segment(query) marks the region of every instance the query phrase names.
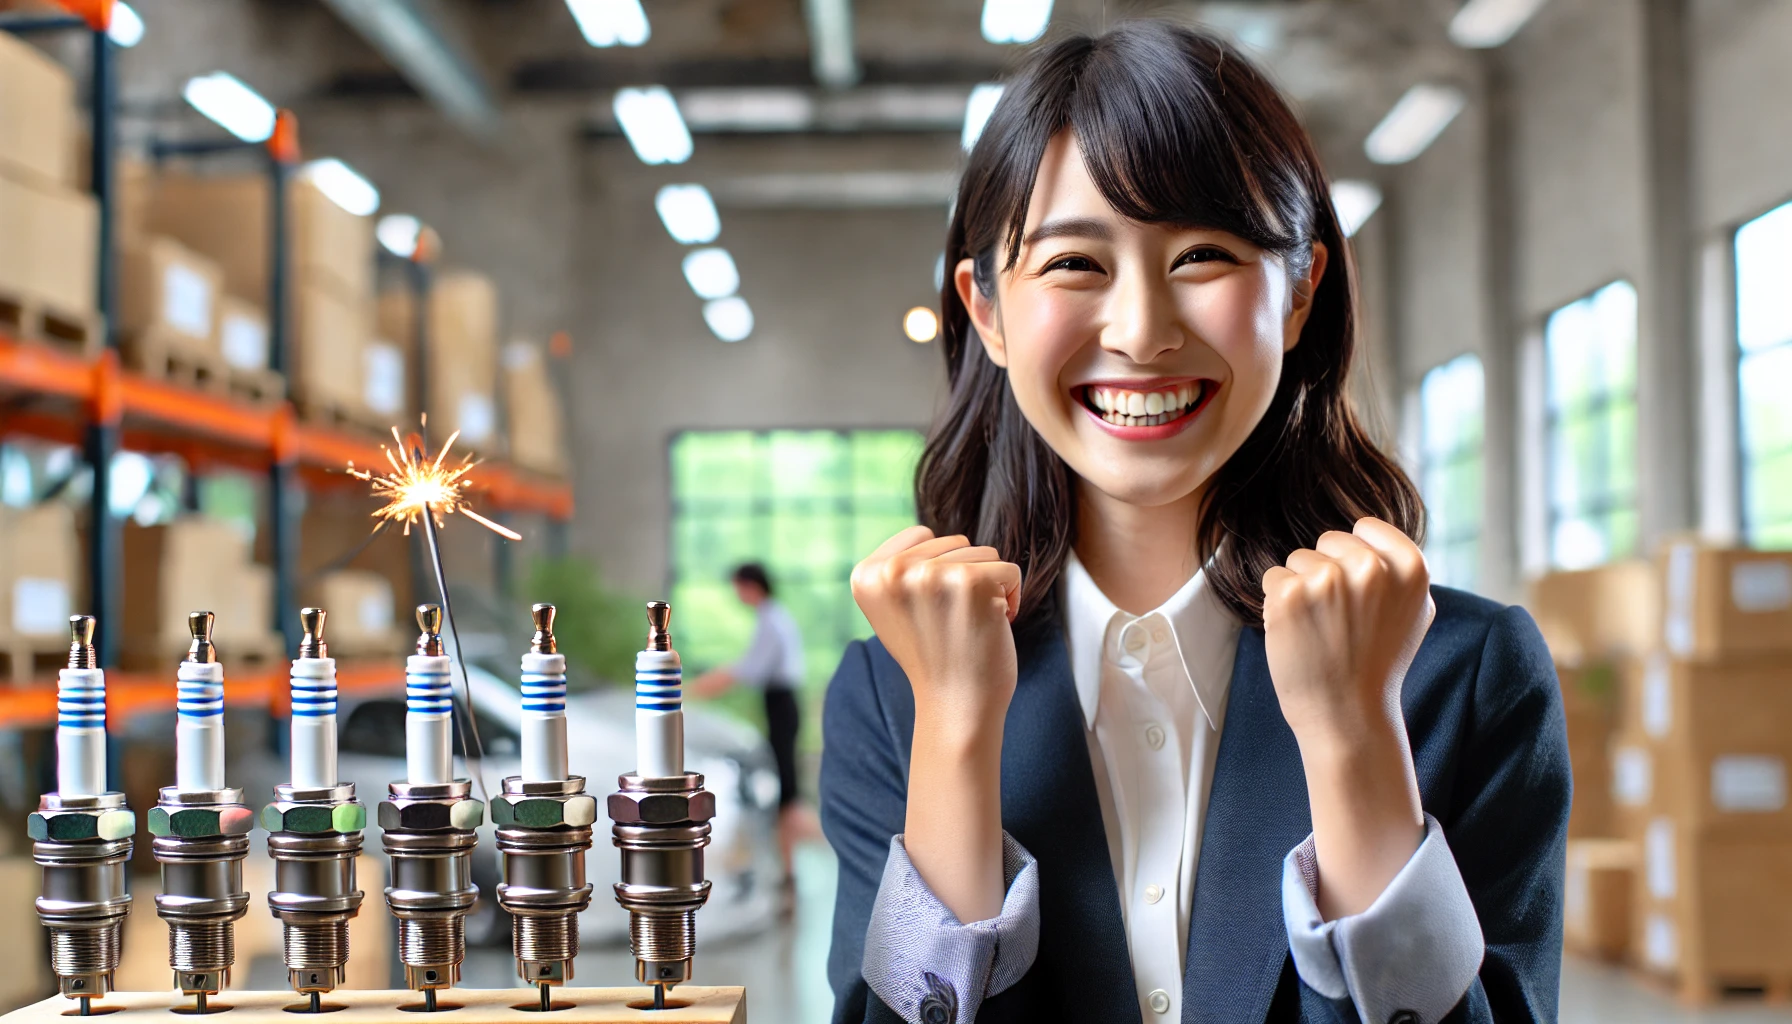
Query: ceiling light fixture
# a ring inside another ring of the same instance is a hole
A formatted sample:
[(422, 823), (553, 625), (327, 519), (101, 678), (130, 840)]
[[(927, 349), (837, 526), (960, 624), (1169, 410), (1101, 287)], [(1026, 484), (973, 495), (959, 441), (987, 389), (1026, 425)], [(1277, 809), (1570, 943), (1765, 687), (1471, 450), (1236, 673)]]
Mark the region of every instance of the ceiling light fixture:
[(244, 142), (259, 143), (273, 135), (276, 119), (276, 109), (258, 93), (228, 72), (217, 71), (189, 79), (183, 89), (183, 96), (189, 104), (202, 114)]
[(107, 29), (107, 36), (112, 43), (122, 48), (132, 48), (142, 40), (145, 30), (145, 25), (140, 16), (130, 5), (120, 0), (113, 4), (111, 21)]
[(1509, 41), (1542, 6), (1545, 0), (1466, 0), (1451, 20), (1448, 30), (1449, 37), (1456, 45), (1466, 48), (1495, 48)]
[(356, 216), (370, 216), (379, 209), (380, 193), (372, 183), (339, 159), (329, 158), (308, 163), (301, 169), (301, 176), (310, 182), (329, 199), (344, 210)]
[(985, 0), (981, 21), (981, 30), (985, 39), (993, 43), (1031, 43), (1042, 35), (1049, 24), (1053, 0)]
[(376, 238), (383, 247), (396, 256), (408, 259), (415, 254), (423, 226), (417, 217), (405, 214), (392, 214), (381, 218), (376, 225)]
[(719, 234), (720, 228), (719, 215), (709, 191), (702, 184), (674, 184), (661, 187), (655, 196), (655, 208), (666, 229), (673, 239), (681, 244), (700, 244), (714, 241)]
[(1005, 87), (999, 83), (983, 83), (973, 87), (966, 104), (961, 139), (962, 148), (967, 152), (973, 148), (984, 127), (1003, 94)]
[(1333, 204), (1340, 228), (1345, 237), (1351, 237), (1366, 223), (1379, 207), (1382, 201), (1382, 193), (1377, 185), (1369, 181), (1353, 179), (1342, 179), (1333, 182), (1330, 189)]
[(810, 35), (812, 72), (819, 84), (831, 89), (841, 89), (855, 85), (861, 76), (854, 49), (853, 16), (851, 0), (804, 0), (807, 27)]
[(625, 88), (617, 91), (613, 104), (613, 111), (617, 121), (638, 157), (646, 164), (684, 163), (693, 153), (692, 139), (671, 93), (661, 85), (641, 88)]
[(727, 250), (720, 248), (705, 248), (691, 251), (684, 258), (682, 266), (685, 277), (695, 293), (702, 299), (721, 299), (732, 295), (738, 290), (740, 281), (737, 267)]
[(931, 341), (937, 336), (939, 324), (937, 315), (930, 308), (918, 306), (908, 310), (903, 319), (903, 328), (906, 335), (911, 341), (918, 343), (926, 343)]
[(1402, 164), (1416, 158), (1430, 145), (1466, 105), (1466, 98), (1461, 90), (1449, 85), (1422, 83), (1413, 86), (1400, 98), (1365, 140), (1365, 154), (1377, 164)]
[(751, 335), (754, 325), (753, 313), (745, 300), (737, 296), (711, 300), (704, 305), (703, 314), (707, 324), (715, 335), (724, 342), (738, 342)]
[(633, 47), (642, 46), (651, 36), (650, 24), (640, 0), (566, 0), (566, 4), (586, 41), (593, 47), (606, 48), (618, 45)]

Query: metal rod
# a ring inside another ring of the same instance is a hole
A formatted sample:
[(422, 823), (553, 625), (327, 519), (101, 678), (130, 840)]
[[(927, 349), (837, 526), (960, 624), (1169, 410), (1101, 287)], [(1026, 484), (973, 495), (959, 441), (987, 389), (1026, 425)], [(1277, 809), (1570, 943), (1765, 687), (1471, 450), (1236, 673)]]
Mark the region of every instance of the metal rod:
[(91, 1015), (91, 997), (84, 995), (78, 997), (79, 1005), (78, 1016), (87, 1016)]
[(202, 990), (195, 993), (195, 1013), (202, 1015), (207, 1013), (207, 993)]
[(6, 31), (16, 35), (23, 35), (88, 27), (88, 23), (80, 17), (65, 15), (28, 15), (0, 15), (0, 31)]
[(653, 1009), (658, 1010), (664, 1010), (666, 1007), (665, 1002), (666, 994), (664, 984), (656, 984), (654, 987), (654, 1004)]
[(550, 986), (545, 982), (539, 984), (540, 1006), (541, 1012), (549, 1012), (551, 1009), (551, 991)]
[(309, 1008), (308, 1012), (315, 1014), (322, 1013), (321, 1002), (321, 993), (313, 990), (309, 995)]
[[(482, 743), (478, 734), (464, 661), (459, 648), (458, 632), (445, 579), (445, 572), (431, 506), (425, 503), (421, 519), (442, 607), (454, 645), (454, 665), (460, 672), (465, 713), (454, 715), (456, 730), (465, 729), (462, 735), (463, 756), (469, 766), (469, 774), (478, 787), (485, 802), (489, 804), (481, 770), (483, 755)], [(422, 450), (414, 449), (415, 458), (422, 460)], [(468, 732), (472, 740), (468, 744)]]
[(437, 1006), (436, 989), (425, 989), (424, 994), (425, 1012), (436, 1012)]

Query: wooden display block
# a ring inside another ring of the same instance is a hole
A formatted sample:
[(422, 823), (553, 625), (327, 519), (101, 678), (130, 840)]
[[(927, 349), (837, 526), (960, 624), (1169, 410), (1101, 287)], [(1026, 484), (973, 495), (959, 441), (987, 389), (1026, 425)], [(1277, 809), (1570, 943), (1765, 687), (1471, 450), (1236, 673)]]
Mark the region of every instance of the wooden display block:
[[(338, 990), (324, 998), (325, 1008), (339, 1007), (317, 1018), (324, 1024), (421, 1024), (438, 1020), (442, 1024), (692, 1024), (747, 1024), (746, 1001), (743, 988), (684, 985), (670, 993), (667, 1010), (652, 1011), (650, 990), (645, 987), (555, 990), (553, 1012), (541, 1015), (534, 989), (453, 989), (441, 993), (437, 1015), (419, 1015), (403, 1011), (421, 1007), (419, 993), (406, 990)], [(93, 1003), (93, 1015), (106, 1017), (105, 1024), (192, 1024), (196, 1015), (174, 1011), (191, 1007), (191, 999), (171, 992), (117, 992)], [(216, 1024), (294, 1024), (311, 1019), (309, 1014), (286, 1012), (305, 1003), (292, 992), (227, 992), (212, 1001)], [(75, 1001), (55, 995), (0, 1017), (3, 1024), (66, 1024), (75, 1014)]]

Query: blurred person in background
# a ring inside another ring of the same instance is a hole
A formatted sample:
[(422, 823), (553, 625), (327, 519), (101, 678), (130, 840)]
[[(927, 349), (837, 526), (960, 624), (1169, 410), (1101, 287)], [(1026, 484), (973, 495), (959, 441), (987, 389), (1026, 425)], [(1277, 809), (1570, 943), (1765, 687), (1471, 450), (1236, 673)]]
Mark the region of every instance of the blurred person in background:
[(765, 567), (758, 563), (745, 563), (733, 570), (732, 581), (738, 598), (756, 613), (756, 626), (746, 654), (731, 665), (714, 668), (698, 677), (693, 686), (695, 696), (715, 698), (739, 683), (762, 691), (769, 740), (775, 756), (780, 784), (779, 807), (779, 837), (783, 866), (787, 910), (794, 887), (792, 860), (793, 844), (803, 836), (808, 818), (800, 808), (796, 759), (796, 744), (802, 716), (796, 690), (804, 675), (803, 642), (796, 623), (787, 610), (773, 597), (774, 589)]

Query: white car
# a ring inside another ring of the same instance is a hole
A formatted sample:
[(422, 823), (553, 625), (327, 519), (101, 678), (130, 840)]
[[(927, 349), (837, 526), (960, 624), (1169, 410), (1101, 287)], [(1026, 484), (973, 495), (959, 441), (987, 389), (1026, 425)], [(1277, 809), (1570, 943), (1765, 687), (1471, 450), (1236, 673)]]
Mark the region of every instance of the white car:
[[(703, 774), (706, 788), (716, 796), (716, 813), (704, 866), (714, 889), (696, 920), (700, 941), (756, 932), (775, 922), (781, 881), (776, 829), (778, 778), (768, 746), (751, 727), (688, 707), (686, 711), (686, 770)], [(587, 791), (598, 798), (600, 811), (587, 864), (587, 880), (594, 884), (591, 907), (581, 918), (581, 940), (589, 945), (623, 941), (627, 932), (627, 915), (614, 901), (612, 885), (620, 878), (620, 863), (602, 809), (619, 776), (635, 769), (633, 689), (616, 688), (568, 695), (569, 771), (585, 777)], [(356, 783), (358, 799), (369, 808), (366, 850), (384, 857), (373, 810), (385, 797), (388, 783), (405, 777), (404, 738), (405, 700), (402, 693), (342, 698), (340, 705), (340, 778)], [(519, 771), (520, 696), (518, 686), (476, 665), (467, 665), (467, 678), (484, 756), (478, 773), (485, 783), (483, 796), (476, 779), (473, 794), (486, 800), (500, 792), (500, 780)], [(481, 828), (472, 873), (481, 895), (466, 924), (469, 945), (508, 945), (512, 927), (496, 901), (496, 883), (502, 878), (489, 812)], [(455, 673), (455, 693), (459, 705), (460, 677)], [(378, 893), (368, 892), (369, 905), (381, 899)], [(454, 753), (462, 754), (458, 735)]]

